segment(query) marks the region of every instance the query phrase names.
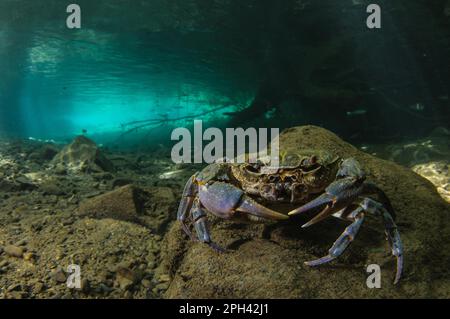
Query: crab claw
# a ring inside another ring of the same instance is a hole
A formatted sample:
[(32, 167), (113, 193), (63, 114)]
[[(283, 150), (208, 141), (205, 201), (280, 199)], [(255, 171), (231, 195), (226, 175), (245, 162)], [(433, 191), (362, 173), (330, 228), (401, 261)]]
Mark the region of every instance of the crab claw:
[(284, 220), (288, 219), (288, 216), (281, 214), (263, 206), (244, 194), (242, 190), (230, 184), (222, 182), (216, 182), (212, 184), (200, 186), (199, 193), (199, 199), (203, 206), (209, 211), (219, 217), (227, 219), (232, 218), (237, 213), (245, 214), (247, 219), (255, 221), (264, 220)]
[(308, 203), (288, 213), (290, 216), (299, 214), (310, 211), (317, 208), (323, 207), (322, 211), (307, 223), (302, 226), (304, 228), (316, 223), (335, 213), (348, 205), (360, 195), (362, 189), (358, 179), (348, 177), (335, 181), (326, 188), (325, 193)]

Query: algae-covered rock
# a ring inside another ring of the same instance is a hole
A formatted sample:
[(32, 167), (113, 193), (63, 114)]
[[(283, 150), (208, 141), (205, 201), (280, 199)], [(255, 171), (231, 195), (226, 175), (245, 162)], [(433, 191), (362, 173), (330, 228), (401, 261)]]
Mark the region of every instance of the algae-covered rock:
[(82, 172), (91, 172), (114, 171), (114, 165), (103, 154), (95, 143), (95, 142), (84, 136), (77, 136), (73, 142), (66, 146), (56, 155), (52, 161), (52, 163), (55, 167), (62, 166), (66, 167), (69, 171)]
[[(368, 217), (356, 239), (342, 256), (332, 263), (315, 268), (308, 267), (302, 263), (326, 255), (329, 248), (348, 224), (331, 217), (306, 229), (299, 228), (310, 216), (305, 216), (274, 225), (249, 225), (237, 224), (211, 217), (211, 234), (217, 243), (228, 248), (229, 253), (219, 254), (205, 245), (189, 241), (176, 222), (166, 236), (163, 258), (159, 271), (169, 273), (172, 279), (165, 298), (351, 298), (355, 297), (368, 298), (450, 297), (450, 286), (448, 266), (450, 262), (450, 206), (442, 200), (431, 183), (408, 169), (391, 162), (382, 160), (362, 152), (325, 129), (310, 126), (287, 129), (280, 136), (280, 151), (304, 149), (322, 149), (341, 157), (355, 157), (369, 174), (368, 179), (374, 182), (387, 193), (397, 214), (397, 222), (404, 246), (405, 267), (403, 277), (398, 285), (393, 284), (396, 263), (389, 250), (381, 221), (375, 217)], [(366, 269), (369, 264), (378, 264), (381, 268), (381, 289), (369, 289), (366, 283), (368, 275)]]

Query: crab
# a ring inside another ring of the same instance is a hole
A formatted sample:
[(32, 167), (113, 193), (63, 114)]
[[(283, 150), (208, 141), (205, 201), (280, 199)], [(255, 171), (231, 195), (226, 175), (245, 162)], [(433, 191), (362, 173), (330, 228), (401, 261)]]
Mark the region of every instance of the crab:
[[(307, 266), (318, 266), (329, 262), (340, 256), (356, 236), (367, 215), (379, 217), (383, 221), (386, 237), (397, 263), (394, 283), (397, 284), (400, 280), (403, 268), (403, 248), (399, 232), (395, 223), (395, 212), (386, 194), (374, 184), (366, 180), (366, 174), (356, 159), (335, 157), (326, 152), (315, 150), (280, 156), (280, 165), (273, 167), (262, 161), (241, 164), (225, 162), (217, 162), (209, 165), (199, 172), (195, 173), (186, 183), (177, 213), (177, 218), (186, 234), (193, 240), (202, 242), (219, 252), (226, 251), (213, 241), (208, 230), (207, 219), (208, 212), (220, 218), (252, 222), (282, 221), (299, 214), (321, 211), (301, 227), (308, 227), (330, 216), (336, 217), (351, 222), (330, 248), (327, 255), (318, 259), (305, 262)], [(264, 205), (278, 203), (289, 204), (293, 209), (286, 215), (273, 210)], [(196, 233), (196, 239), (188, 226), (191, 221)], [(377, 200), (367, 196), (375, 196)]]

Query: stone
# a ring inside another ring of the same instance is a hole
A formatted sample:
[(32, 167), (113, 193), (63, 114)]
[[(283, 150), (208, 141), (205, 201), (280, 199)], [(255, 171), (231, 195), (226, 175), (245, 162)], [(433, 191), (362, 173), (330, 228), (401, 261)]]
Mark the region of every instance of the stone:
[(90, 282), (88, 279), (85, 278), (81, 280), (81, 288), (82, 292), (87, 293), (89, 292), (91, 287)]
[(65, 272), (61, 269), (57, 269), (51, 273), (51, 277), (55, 282), (60, 283), (65, 283), (67, 280), (67, 276)]
[(16, 178), (15, 177), (15, 181), (18, 186), (20, 190), (31, 190), (37, 188), (37, 185), (36, 185), (29, 179), (25, 176), (20, 176)]
[(49, 181), (40, 185), (39, 188), (45, 195), (52, 195), (61, 196), (66, 194), (65, 190), (61, 187), (62, 186), (51, 181)]
[(14, 257), (20, 258), (22, 257), (24, 252), (23, 248), (18, 246), (13, 245), (9, 245), (4, 247), (4, 252), (8, 255)]
[(79, 205), (78, 214), (81, 216), (89, 216), (95, 218), (109, 218), (126, 221), (138, 222), (157, 232), (163, 232), (167, 226), (176, 216), (176, 201), (172, 190), (167, 187), (160, 187), (142, 188), (132, 185), (126, 185), (104, 194), (92, 197), (85, 200)]
[(42, 292), (45, 288), (45, 284), (41, 282), (36, 282), (36, 283), (33, 287), (32, 292), (33, 290), (33, 294), (38, 294)]
[(143, 213), (144, 209), (143, 200), (143, 191), (140, 189), (131, 185), (127, 185), (110, 192), (86, 200), (81, 203), (78, 212), (82, 216), (86, 216), (86, 215), (97, 218), (110, 218), (127, 221), (138, 221), (139, 215)]
[(151, 281), (147, 279), (143, 279), (141, 282), (142, 286), (148, 289), (152, 287), (152, 285)]
[(23, 258), (25, 261), (34, 262), (36, 260), (36, 256), (35, 253), (31, 252), (26, 252), (23, 254)]
[(28, 159), (33, 161), (42, 162), (50, 160), (54, 158), (54, 157), (58, 152), (59, 151), (57, 147), (51, 144), (45, 144), (40, 147), (40, 148), (33, 152), (29, 154)]
[(95, 142), (84, 136), (77, 136), (73, 142), (66, 146), (56, 155), (52, 161), (55, 168), (59, 165), (63, 165), (67, 170), (75, 172), (86, 172), (91, 173), (107, 171), (114, 171), (115, 169), (113, 163), (107, 159), (95, 143)]
[[(397, 214), (397, 222), (405, 250), (405, 265), (403, 277), (397, 287), (393, 285), (396, 263), (387, 246), (381, 220), (373, 216), (368, 216), (358, 235), (346, 251), (336, 260), (327, 265), (312, 268), (304, 265), (305, 261), (313, 260), (326, 255), (328, 250), (349, 223), (330, 217), (310, 227), (302, 229), (301, 225), (311, 218), (314, 214), (301, 215), (282, 223), (265, 225), (249, 225), (230, 222), (209, 215), (211, 235), (214, 241), (229, 250), (227, 254), (219, 254), (206, 245), (190, 241), (181, 230), (179, 223), (174, 223), (167, 234), (163, 243), (159, 273), (169, 273), (172, 279), (163, 297), (168, 298), (386, 298), (449, 298), (448, 266), (450, 262), (449, 224), (450, 207), (437, 193), (432, 184), (407, 168), (372, 156), (359, 150), (325, 129), (313, 126), (303, 126), (286, 130), (280, 134), (280, 151), (294, 151), (302, 149), (322, 149), (342, 158), (353, 157), (359, 161), (368, 173), (368, 180), (375, 183), (387, 193)], [(381, 289), (368, 289), (366, 285), (367, 276), (366, 267), (371, 264), (378, 264), (382, 268)], [(282, 212), (287, 212), (292, 207), (286, 207)]]

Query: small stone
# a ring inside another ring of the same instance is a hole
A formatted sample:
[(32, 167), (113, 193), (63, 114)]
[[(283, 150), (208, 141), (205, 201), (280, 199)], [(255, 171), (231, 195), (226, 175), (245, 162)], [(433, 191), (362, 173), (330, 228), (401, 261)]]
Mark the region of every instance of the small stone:
[(37, 294), (43, 291), (45, 287), (44, 283), (40, 282), (37, 282), (34, 286), (32, 290), (33, 292), (33, 294)]
[(81, 282), (81, 290), (85, 293), (89, 292), (90, 288), (90, 283), (88, 279), (84, 278)]
[(31, 262), (35, 261), (36, 259), (36, 255), (32, 252), (27, 252), (23, 254), (24, 261), (25, 260)]
[(4, 248), (4, 252), (8, 255), (10, 256), (19, 258), (23, 256), (24, 251), (23, 248), (13, 245), (9, 245), (5, 247)]
[(102, 292), (107, 294), (111, 292), (112, 290), (113, 292), (113, 288), (109, 287), (108, 285), (104, 283), (100, 283), (99, 286), (99, 292)]
[(18, 291), (22, 290), (21, 287), (21, 285), (19, 284), (13, 284), (9, 286), (8, 286), (6, 290), (9, 292), (14, 291)]
[(163, 274), (159, 276), (158, 281), (158, 282), (162, 283), (170, 281), (170, 276), (166, 274)]
[(65, 283), (67, 279), (65, 272), (61, 269), (58, 269), (51, 273), (51, 277), (58, 283)]
[(125, 277), (119, 276), (118, 276), (117, 280), (118, 286), (119, 284), (120, 289), (124, 290), (128, 290), (133, 284), (133, 280), (130, 279)]
[(123, 290), (127, 290), (131, 288), (133, 285), (139, 281), (141, 277), (141, 273), (137, 271), (132, 270), (128, 268), (123, 267), (119, 265), (116, 272), (116, 282), (119, 287)]
[(159, 291), (157, 292), (162, 292), (167, 290), (169, 286), (169, 283), (167, 282), (165, 283), (161, 283), (155, 286), (155, 288)]
[(56, 165), (54, 169), (55, 174), (60, 175), (65, 175), (67, 172), (65, 166), (62, 164), (60, 163)]
[(152, 285), (151, 281), (147, 279), (143, 279), (141, 282), (142, 286), (144, 286), (146, 288), (150, 288)]
[(16, 246), (24, 246), (29, 242), (25, 239), (23, 239), (19, 241), (16, 243)]

